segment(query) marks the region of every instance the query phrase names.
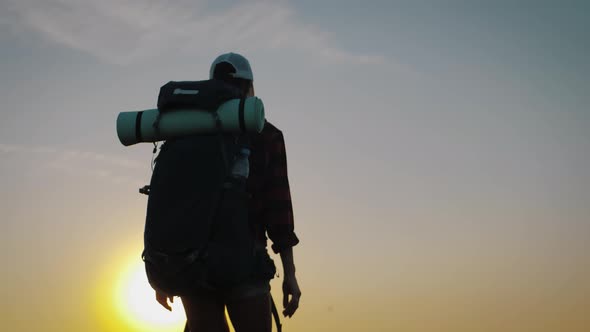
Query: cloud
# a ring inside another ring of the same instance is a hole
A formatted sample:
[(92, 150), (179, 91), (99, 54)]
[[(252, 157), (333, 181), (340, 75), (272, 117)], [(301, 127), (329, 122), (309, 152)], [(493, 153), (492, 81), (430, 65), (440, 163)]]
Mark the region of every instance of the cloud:
[(84, 160), (91, 162), (98, 162), (117, 167), (133, 170), (140, 170), (145, 169), (145, 164), (132, 160), (116, 156), (111, 156), (94, 152), (71, 149), (61, 149), (49, 146), (32, 146), (0, 143), (0, 153), (6, 153), (4, 154), (15, 153), (40, 154), (47, 154), (55, 156), (66, 161), (75, 159)]
[(147, 180), (144, 179), (143, 181), (137, 178), (131, 177), (127, 175), (116, 174), (113, 171), (97, 167), (82, 167), (78, 165), (73, 165), (58, 158), (49, 162), (45, 165), (46, 168), (59, 171), (71, 175), (79, 175), (87, 177), (96, 178), (109, 181), (115, 184), (123, 184), (137, 186)]
[(233, 49), (248, 51), (259, 49), (283, 49), (300, 51), (341, 63), (366, 64), (378, 64), (384, 62), (384, 57), (377, 55), (357, 54), (336, 47), (332, 35), (313, 25), (302, 22), (287, 2), (261, 0), (243, 1), (223, 10), (211, 10), (205, 1), (120, 0), (82, 1), (76, 0), (9, 0), (8, 9), (22, 18), (19, 23), (56, 43), (85, 52), (110, 63), (125, 64), (170, 52), (185, 52), (196, 55), (204, 49), (218, 51)]
[(4, 144), (0, 143), (0, 152), (3, 153), (8, 153), (21, 152), (25, 149), (21, 146), (8, 144)]
[[(117, 156), (103, 154), (90, 151), (84, 151), (72, 149), (62, 149), (50, 146), (33, 146), (9, 144), (0, 143), (0, 157), (5, 158), (2, 154), (9, 155), (25, 155), (35, 166), (36, 171), (48, 170), (63, 172), (72, 175), (79, 175), (105, 179), (116, 184), (122, 183), (135, 185), (145, 182), (145, 179), (142, 180), (135, 175), (145, 173), (149, 168), (149, 164), (145, 162), (141, 163), (133, 160)], [(40, 157), (44, 162), (33, 162)]]

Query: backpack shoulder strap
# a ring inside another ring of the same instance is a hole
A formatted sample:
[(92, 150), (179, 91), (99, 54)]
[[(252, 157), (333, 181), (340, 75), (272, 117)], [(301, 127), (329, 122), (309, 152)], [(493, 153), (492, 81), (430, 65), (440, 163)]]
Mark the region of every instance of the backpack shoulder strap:
[(222, 126), (222, 122), (219, 115), (218, 111), (217, 110), (211, 113), (213, 115), (216, 127), (216, 132), (219, 143), (219, 145), (221, 152), (225, 168), (225, 172), (226, 178), (229, 174), (229, 166), (230, 168), (229, 161), (227, 155), (225, 143), (223, 135)]

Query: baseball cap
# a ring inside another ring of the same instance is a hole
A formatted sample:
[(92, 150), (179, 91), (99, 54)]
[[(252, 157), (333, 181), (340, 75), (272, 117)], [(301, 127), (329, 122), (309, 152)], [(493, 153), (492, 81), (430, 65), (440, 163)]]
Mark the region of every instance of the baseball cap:
[(253, 81), (253, 76), (252, 72), (251, 67), (248, 60), (243, 56), (239, 54), (230, 52), (221, 55), (216, 58), (212, 64), (210, 70), (210, 78), (213, 78), (215, 68), (219, 63), (226, 62), (232, 65), (236, 72), (231, 75), (235, 78), (240, 78)]

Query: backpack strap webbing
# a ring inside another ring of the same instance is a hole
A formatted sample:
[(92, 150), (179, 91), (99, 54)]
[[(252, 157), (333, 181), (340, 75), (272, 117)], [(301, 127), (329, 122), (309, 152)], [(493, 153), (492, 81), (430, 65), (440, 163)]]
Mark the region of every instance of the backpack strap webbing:
[(271, 305), (272, 314), (274, 318), (277, 329), (277, 332), (282, 332), (282, 326), (280, 322), (280, 317), (278, 313), (278, 311), (273, 298), (271, 294), (268, 295), (270, 295)]
[(239, 125), (241, 133), (245, 133), (246, 132), (245, 115), (245, 109), (244, 111), (245, 106), (245, 102), (246, 98), (244, 97), (240, 99), (239, 106)]
[(216, 132), (219, 142), (220, 149), (222, 154), (223, 161), (225, 169), (225, 176), (227, 177), (229, 174), (229, 167), (230, 167), (225, 145), (223, 134), (222, 122), (220, 118), (219, 113), (215, 111), (211, 113), (214, 119), (216, 128)]

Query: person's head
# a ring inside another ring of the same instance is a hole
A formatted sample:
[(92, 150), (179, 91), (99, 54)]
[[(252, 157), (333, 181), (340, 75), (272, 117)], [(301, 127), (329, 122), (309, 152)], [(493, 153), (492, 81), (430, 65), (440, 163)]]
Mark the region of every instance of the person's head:
[(240, 54), (234, 53), (227, 53), (219, 56), (212, 63), (210, 71), (210, 78), (222, 80), (229, 84), (238, 88), (247, 96), (254, 96), (253, 79), (253, 74), (248, 60)]

